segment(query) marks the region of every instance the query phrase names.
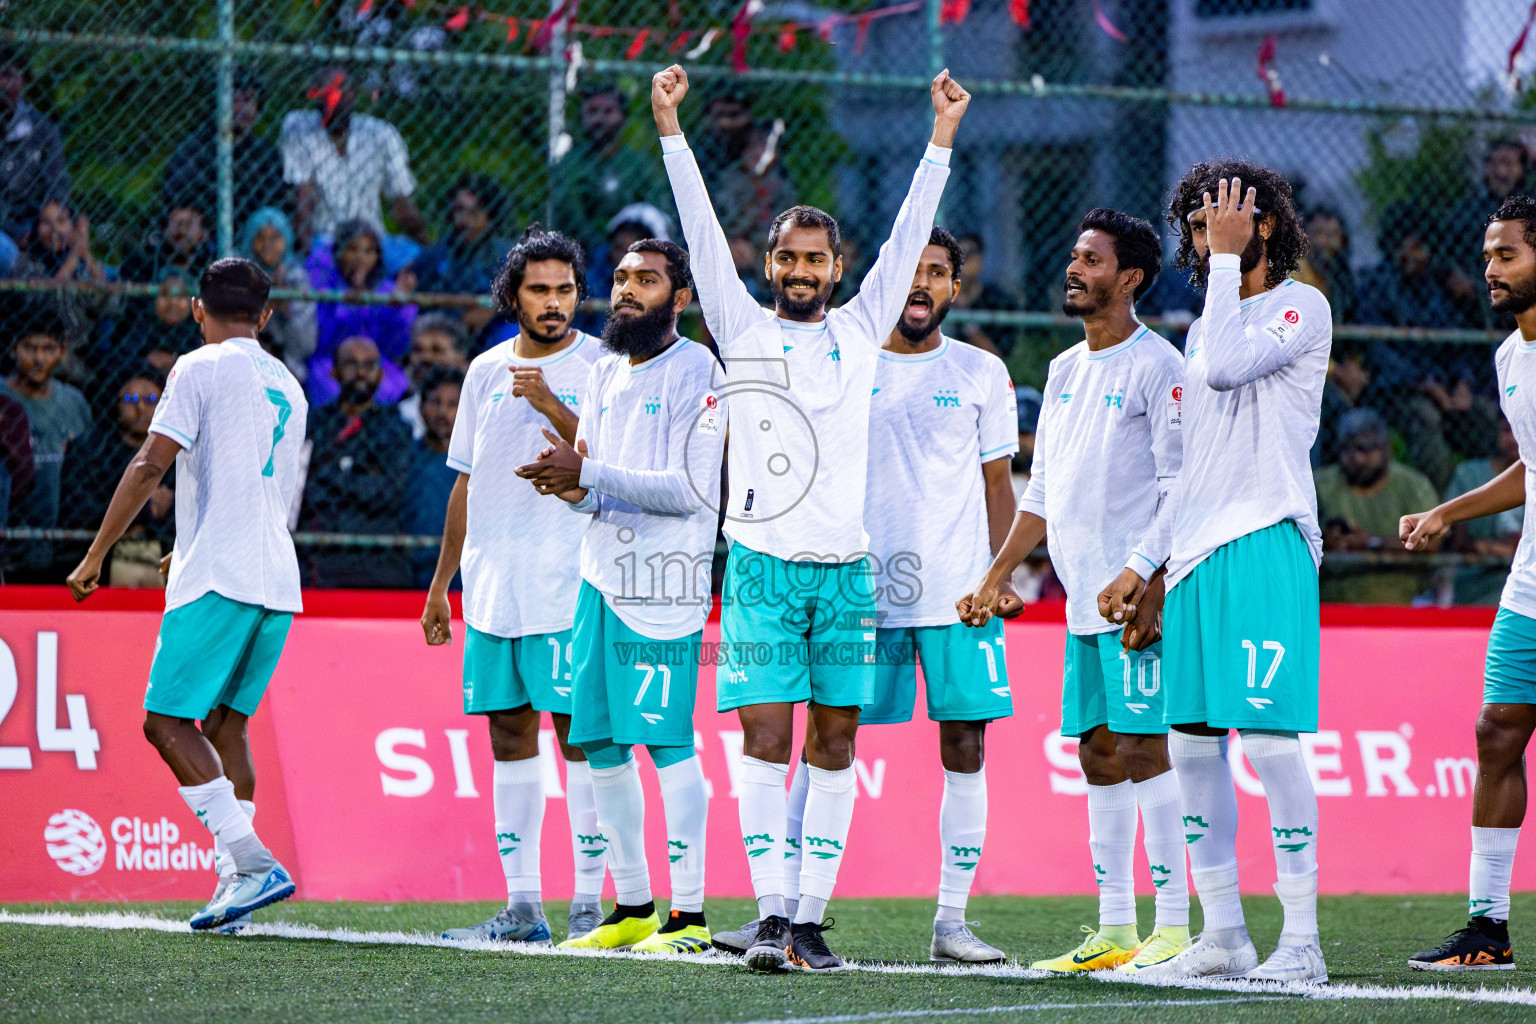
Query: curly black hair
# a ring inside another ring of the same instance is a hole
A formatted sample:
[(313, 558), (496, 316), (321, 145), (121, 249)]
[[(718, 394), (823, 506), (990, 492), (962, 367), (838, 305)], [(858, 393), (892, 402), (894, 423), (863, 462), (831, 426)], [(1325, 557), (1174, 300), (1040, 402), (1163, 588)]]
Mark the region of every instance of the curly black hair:
[(951, 274), (952, 280), (960, 280), (965, 260), (965, 253), (956, 237), (948, 230), (940, 226), (935, 225), (931, 231), (928, 244), (941, 246), (946, 249), (951, 265)]
[(1150, 223), (1127, 213), (1109, 208), (1100, 207), (1089, 211), (1079, 224), (1079, 233), (1097, 229), (1111, 236), (1117, 264), (1120, 270), (1140, 269), (1144, 276), (1134, 292), (1133, 299), (1138, 300), (1150, 289), (1161, 267), (1161, 247), (1156, 231)]
[(567, 263), (571, 268), (577, 288), (579, 302), (586, 297), (586, 276), (585, 254), (579, 242), (559, 232), (544, 230), (539, 223), (535, 222), (530, 225), (508, 253), (504, 263), (492, 283), (491, 296), (496, 301), (498, 313), (510, 320), (515, 319), (517, 294), (522, 283), (528, 262), (553, 260)]
[(1243, 159), (1224, 159), (1195, 164), (1168, 193), (1166, 220), (1178, 229), (1180, 238), (1175, 263), (1178, 268), (1187, 271), (1192, 285), (1198, 289), (1206, 284), (1206, 265), (1196, 254), (1187, 219), (1189, 213), (1201, 207), (1203, 194), (1208, 192), (1215, 198), (1220, 179), (1240, 178), (1244, 192), (1251, 187), (1256, 190), (1256, 203), (1263, 216), (1274, 217), (1273, 229), (1264, 246), (1268, 262), (1265, 288), (1273, 288), (1285, 280), (1299, 265), (1309, 246), (1308, 237), (1296, 209), (1291, 185), (1281, 174), (1267, 167)]
[(1527, 245), (1536, 250), (1536, 199), (1529, 195), (1513, 194), (1504, 199), (1497, 211), (1488, 218), (1487, 225), (1500, 221), (1523, 221), (1522, 238)]

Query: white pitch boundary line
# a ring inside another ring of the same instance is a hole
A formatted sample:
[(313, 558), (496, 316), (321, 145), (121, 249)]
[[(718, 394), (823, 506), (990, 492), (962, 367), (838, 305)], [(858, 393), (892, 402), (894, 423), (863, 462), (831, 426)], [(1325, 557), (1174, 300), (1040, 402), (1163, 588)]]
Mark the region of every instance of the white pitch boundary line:
[[(1346, 984), (1322, 985), (1298, 982), (1285, 983), (1195, 979), (1157, 983), (1102, 971), (1089, 974), (1090, 979), (1106, 983), (1272, 997), (1293, 997), (1328, 1000), (1368, 1000), (1391, 1001), (1443, 1000), (1536, 1006), (1536, 990), (1521, 988), (1460, 988), (1428, 985), (1394, 986)], [(559, 950), (552, 947), (474, 940), (458, 941), (418, 932), (373, 932), (279, 923), (258, 923), (248, 926), (240, 936), (266, 936), (302, 940), (320, 940), (354, 944), (402, 945), (528, 956), (588, 957), (641, 960), (657, 964), (678, 963), (717, 967), (735, 967), (739, 959), (716, 952), (664, 956), (599, 950)], [(147, 930), (178, 934), (194, 934), (185, 921), (124, 912), (71, 914), (62, 912), (18, 913), (0, 910), (0, 924), (116, 930)], [(1046, 978), (1052, 974), (1014, 964), (965, 966), (849, 962), (849, 971), (881, 974), (1030, 979)], [(824, 1018), (829, 1022), (844, 1018)]]
[(855, 1024), (865, 1022), (932, 1017), (980, 1016), (1001, 1013), (1064, 1011), (1095, 1011), (1107, 1008), (1175, 1007), (1221, 1005), (1227, 1004), (1286, 1001), (1284, 996), (1251, 995), (1224, 999), (1156, 1000), (1097, 1002), (1058, 1002), (1004, 1005), (976, 1008), (957, 1008), (949, 1007), (924, 1010), (878, 1011), (856, 1014), (764, 1019), (744, 1024)]

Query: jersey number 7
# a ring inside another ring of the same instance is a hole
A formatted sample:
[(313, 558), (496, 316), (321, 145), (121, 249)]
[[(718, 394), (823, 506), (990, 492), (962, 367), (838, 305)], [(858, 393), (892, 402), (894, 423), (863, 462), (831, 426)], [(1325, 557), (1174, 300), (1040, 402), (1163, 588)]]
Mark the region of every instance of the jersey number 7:
[(266, 388), (265, 392), (269, 401), (277, 408), (278, 421), (273, 430), (272, 450), (262, 472), (263, 477), (270, 477), (274, 475), (274, 460), (276, 447), (285, 434), (285, 428), (292, 412), (292, 406), (285, 394), (280, 389)]

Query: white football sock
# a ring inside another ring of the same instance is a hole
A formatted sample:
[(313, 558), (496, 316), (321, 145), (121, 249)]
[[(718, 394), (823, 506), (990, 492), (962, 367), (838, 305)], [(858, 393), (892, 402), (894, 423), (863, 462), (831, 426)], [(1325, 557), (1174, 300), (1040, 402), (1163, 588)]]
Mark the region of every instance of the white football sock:
[(1496, 921), (1508, 920), (1509, 915), (1509, 896), (1513, 864), (1520, 828), (1486, 828), (1473, 826), (1471, 830), (1472, 846), (1469, 892), (1469, 914)]
[(529, 894), (541, 894), (540, 842), (545, 808), (541, 759), (536, 756), (520, 760), (493, 762), (493, 803), (496, 843), (508, 891), (508, 907), (530, 903)]
[(938, 920), (962, 921), (986, 834), (988, 801), (985, 771), (983, 767), (975, 773), (944, 772), (945, 779), (940, 814), (941, 868), (938, 899)]
[(1134, 851), (1136, 828), (1136, 803), (1132, 783), (1126, 781), (1110, 786), (1088, 786), (1087, 799), (1090, 832), (1089, 840), (1099, 897), (1099, 928), (1136, 925), (1136, 910), (1134, 894)]
[(1320, 821), (1316, 796), (1297, 736), (1244, 731), (1242, 735), (1244, 752), (1263, 785), (1270, 813), (1271, 835), (1277, 866), (1276, 890), (1285, 913), (1280, 945), (1317, 943), (1317, 836)]
[(800, 875), (800, 901), (793, 919), (794, 923), (820, 923), (835, 886), (838, 871), (846, 848), (856, 794), (856, 774), (853, 766), (837, 771), (808, 766), (809, 784), (803, 830), (803, 857)]
[[(234, 862), (224, 841), (215, 835), (213, 839), (213, 844), (216, 872), (221, 879), (233, 877), (236, 872)], [(254, 822), (255, 806), (253, 801), (237, 800), (238, 804), (250, 819)]]
[(588, 761), (568, 761), (566, 765), (566, 804), (572, 836), (574, 871), (573, 903), (580, 905), (599, 905), (606, 866), (607, 844), (598, 822)]
[(617, 903), (627, 906), (643, 905), (652, 901), (647, 861), (644, 848), (644, 795), (636, 761), (632, 758), (624, 764), (613, 768), (590, 768), (598, 818), (609, 841), (609, 868), (614, 880)]
[(743, 840), (749, 863), (749, 869), (760, 917), (786, 916), (784, 888), (783, 854), (787, 815), (785, 783), (790, 767), (749, 756), (742, 756), (738, 778), (738, 809)]
[(788, 916), (793, 917), (797, 909), (800, 890), (800, 873), (803, 861), (802, 838), (805, 808), (809, 790), (809, 767), (804, 759), (796, 760), (791, 777), (787, 801), (787, 819), (783, 862), (786, 911)]
[(1228, 737), (1204, 737), (1173, 730), (1169, 734), (1169, 749), (1180, 791), (1181, 819), (1191, 871), (1204, 915), (1203, 940), (1234, 949), (1249, 941), (1238, 891), (1236, 853), (1237, 812), (1235, 787), (1228, 759)]
[(667, 851), (670, 864), (671, 894), (670, 911), (702, 912), (705, 878), (705, 844), (708, 809), (708, 800), (701, 763), (696, 755), (656, 770), (663, 799), (668, 841)]
[(235, 797), (232, 783), (227, 777), (221, 776), (211, 782), (177, 789), (194, 814), (228, 850), (237, 873), (262, 874), (270, 870), (276, 863), (270, 852), (257, 838), (251, 820)]
[(1155, 891), (1155, 927), (1187, 927), (1189, 918), (1189, 897), (1184, 838), (1180, 809), (1180, 791), (1176, 774), (1171, 770), (1143, 782), (1133, 784), (1136, 802), (1141, 816), (1144, 846)]

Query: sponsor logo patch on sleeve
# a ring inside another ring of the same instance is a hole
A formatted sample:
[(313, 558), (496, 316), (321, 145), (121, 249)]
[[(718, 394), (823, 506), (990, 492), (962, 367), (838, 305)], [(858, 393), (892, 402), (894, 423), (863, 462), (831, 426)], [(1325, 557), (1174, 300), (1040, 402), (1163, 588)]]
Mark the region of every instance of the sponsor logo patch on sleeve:
[(705, 396), (697, 421), (697, 429), (701, 432), (715, 434), (719, 433), (720, 427), (721, 406), (718, 398), (714, 393), (710, 393)]
[(1181, 429), (1182, 417), (1182, 385), (1175, 384), (1169, 389), (1166, 405), (1167, 421), (1169, 429)]
[(1302, 316), (1298, 309), (1288, 306), (1275, 315), (1262, 329), (1273, 336), (1277, 342), (1283, 345), (1289, 343), (1298, 335), (1301, 328)]

